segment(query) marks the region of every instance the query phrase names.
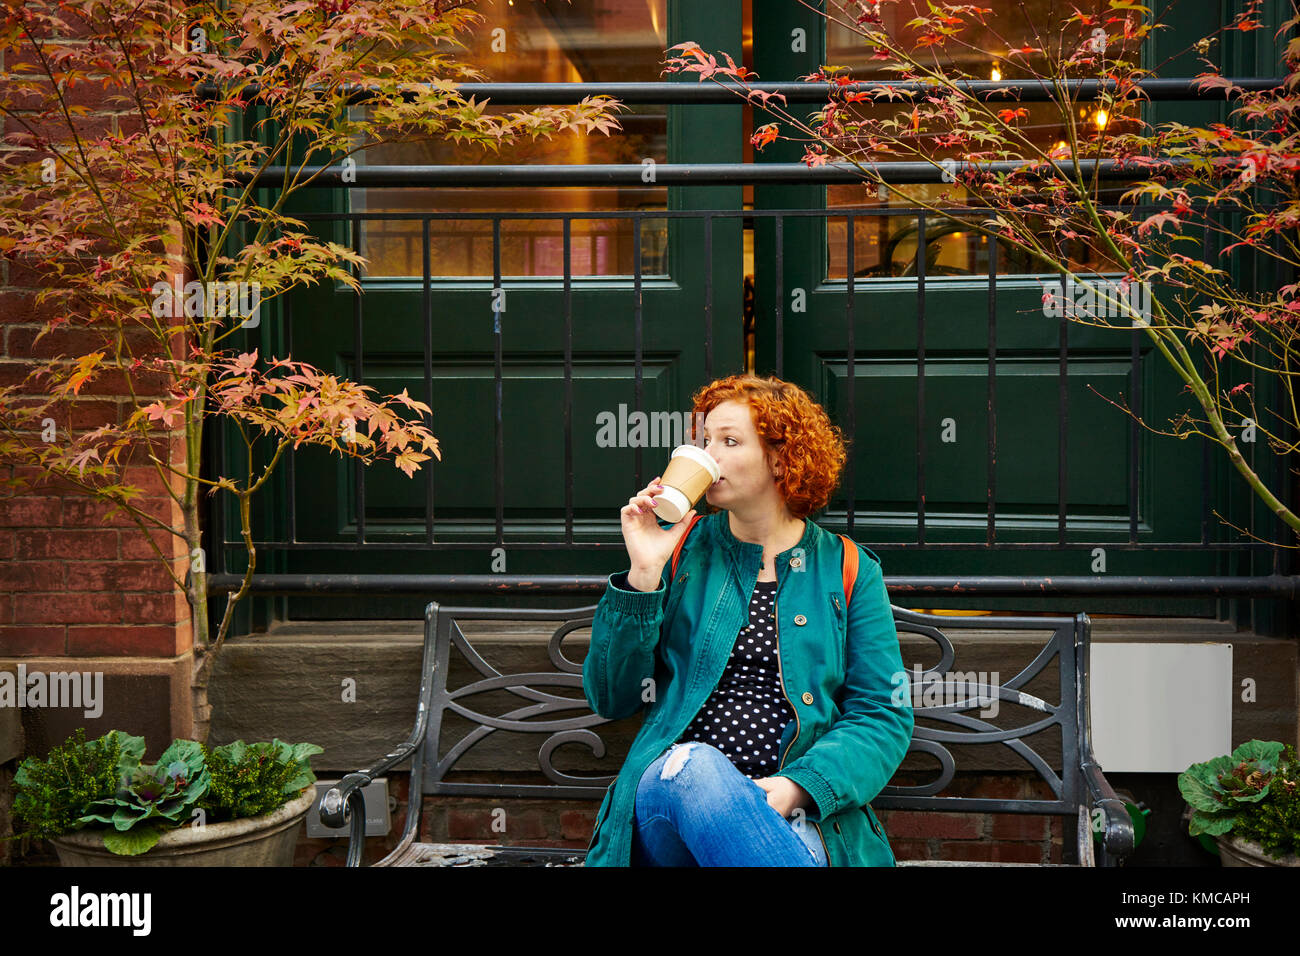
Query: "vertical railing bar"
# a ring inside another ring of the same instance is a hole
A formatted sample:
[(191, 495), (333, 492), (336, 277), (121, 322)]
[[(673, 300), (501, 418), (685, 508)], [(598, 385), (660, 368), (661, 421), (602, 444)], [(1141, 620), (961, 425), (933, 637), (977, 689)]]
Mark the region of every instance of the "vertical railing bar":
[(784, 366), (783, 300), (784, 296), (784, 251), (783, 247), (784, 231), (784, 216), (777, 215), (775, 222), (775, 290), (774, 302), (775, 314), (775, 374), (778, 379), (784, 376)]
[[(424, 341), (424, 374), (426, 389), (426, 402), (432, 411), (434, 407), (432, 361), (433, 339), (433, 319), (431, 285), (431, 223), (427, 217), (421, 220), (422, 229), (421, 244), (423, 265), (422, 310)], [(435, 496), (434, 481), (435, 471), (431, 461), (426, 463), (425, 492), (426, 503), (425, 530), (426, 544), (435, 543), (434, 523), (435, 519)], [(431, 410), (427, 416), (427, 426), (432, 432), (433, 424)]]
[[(1066, 545), (1066, 504), (1067, 488), (1066, 484), (1068, 419), (1068, 316), (1071, 310), (1063, 305), (1058, 324), (1058, 544)], [(1063, 304), (1066, 296), (1066, 275), (1062, 274), (1061, 279)], [(1058, 245), (1058, 255), (1064, 256), (1063, 247)]]
[[(1281, 263), (1284, 259), (1284, 250), (1280, 249), (1281, 236), (1274, 235), (1270, 241), (1270, 249), (1278, 258), (1269, 257), (1270, 281), (1265, 285), (1256, 284), (1253, 291), (1278, 289), (1282, 285)], [(1280, 514), (1274, 513), (1272, 517), (1274, 528), (1273, 540), (1275, 544), (1270, 548), (1271, 568), (1274, 575), (1282, 574), (1282, 551), (1278, 543), (1284, 540), (1288, 529)], [(1283, 464), (1283, 456), (1273, 455), (1274, 487), (1280, 501), (1290, 498), (1287, 487), (1287, 471)], [(1274, 380), (1274, 397), (1275, 407), (1281, 407), (1284, 394), (1281, 376)], [(1280, 420), (1279, 425), (1279, 434), (1283, 435), (1285, 441), (1293, 441), (1294, 437), (1285, 420)], [(1252, 359), (1258, 363), (1258, 357), (1261, 347), (1260, 343), (1252, 343)], [(1251, 374), (1252, 381), (1257, 377), (1252, 369)]]
[[(287, 528), (288, 540), (292, 543), (297, 543), (296, 508), (296, 449), (291, 445), (287, 450), (285, 465)], [(296, 355), (293, 316), (293, 295), (283, 296), (286, 340), (289, 357)]]
[[(1295, 282), (1295, 266), (1283, 266), (1288, 260), (1280, 235), (1275, 235), (1271, 241), (1276, 258), (1272, 259), (1272, 280), (1265, 288), (1272, 289), (1280, 288), (1284, 281)], [(1279, 514), (1275, 514), (1275, 545), (1272, 549), (1272, 574), (1279, 575), (1285, 573), (1287, 555), (1280, 543), (1286, 539), (1289, 528)], [(1282, 500), (1291, 499), (1288, 486), (1289, 470), (1284, 456), (1275, 455), (1275, 487)], [(1282, 407), (1284, 396), (1284, 380), (1279, 375), (1274, 381), (1274, 392), (1276, 407)], [(1287, 442), (1294, 442), (1297, 436), (1292, 423), (1280, 422), (1280, 430)], [(1281, 622), (1285, 625), (1287, 612), (1282, 610)], [(1293, 498), (1290, 507), (1295, 507)], [(1278, 633), (1286, 632), (1283, 627)]]
[(924, 436), (926, 409), (925, 376), (925, 303), (926, 281), (926, 215), (923, 209), (918, 211), (917, 240), (917, 405), (916, 440), (917, 496), (917, 544), (921, 546), (925, 544), (926, 495), (925, 486), (926, 445)]
[[(227, 533), (227, 515), (225, 502), (226, 494), (215, 494), (213, 498), (215, 510), (213, 518), (215, 530), (214, 540), (216, 555), (216, 573), (224, 573), (228, 572), (227, 549), (228, 544)], [(226, 423), (219, 418), (215, 421), (217, 465), (219, 475), (230, 475)]]
[[(633, 253), (634, 329), (634, 388), (635, 410), (643, 413), (643, 355), (642, 273), (640, 256), (642, 243), (642, 214), (633, 217)], [(642, 459), (642, 450), (639, 442), (634, 451), (635, 484), (638, 489), (643, 486)]]
[(996, 310), (997, 288), (997, 264), (998, 244), (995, 238), (989, 236), (988, 247), (989, 274), (988, 279), (987, 350), (988, 354), (987, 379), (987, 462), (986, 466), (987, 508), (986, 543), (990, 547), (994, 545), (996, 538), (996, 520), (995, 515), (996, 503), (997, 437), (996, 364), (997, 356), (997, 315)]
[[(1250, 528), (1256, 525), (1255, 518), (1258, 500), (1253, 494), (1248, 496), (1242, 519), (1243, 527)], [(1259, 436), (1256, 435), (1257, 440), (1249, 443), (1249, 451), (1243, 449), (1242, 453), (1249, 456), (1250, 470), (1258, 476), (1261, 470), (1258, 461)], [(1258, 255), (1249, 258), (1247, 268), (1252, 272), (1246, 286), (1251, 289), (1259, 289), (1258, 278)], [(1247, 573), (1252, 574), (1258, 573), (1259, 562), (1257, 552), (1249, 552), (1247, 556)], [(1252, 600), (1249, 606), (1250, 619), (1253, 627), (1258, 619), (1260, 605)], [(1257, 349), (1252, 349), (1248, 361), (1258, 363)], [(1248, 373), (1252, 383), (1252, 392), (1256, 377), (1252, 368)], [(1240, 214), (1232, 213), (1235, 223), (1241, 222)]]
[(494, 382), (495, 389), (494, 408), (495, 447), (494, 452), (494, 471), (496, 543), (499, 548), (504, 546), (504, 437), (503, 414), (503, 362), (501, 310), (498, 306), (505, 304), (501, 264), (501, 218), (497, 216), (492, 218), (493, 228), (493, 290)]
[[(1248, 261), (1247, 267), (1251, 273), (1247, 285), (1251, 290), (1260, 288), (1260, 256), (1254, 254)], [(1248, 497), (1242, 521), (1243, 527), (1249, 528), (1255, 527), (1255, 516), (1258, 512), (1257, 499), (1254, 495)], [(1251, 472), (1260, 473), (1257, 451), (1260, 441), (1248, 442), (1251, 447), (1247, 454), (1251, 457)], [(1259, 561), (1257, 550), (1248, 554), (1247, 574), (1258, 574)], [(1253, 600), (1250, 604), (1252, 628), (1257, 623), (1260, 606)], [(1257, 347), (1252, 347), (1249, 362), (1258, 363)], [(1251, 377), (1252, 387), (1257, 380), (1252, 367), (1247, 373)]]
[(1210, 444), (1209, 439), (1203, 439), (1202, 444), (1201, 467), (1201, 545), (1209, 546), (1210, 480), (1211, 465)]
[[(705, 359), (705, 381), (713, 381), (713, 221), (713, 214), (705, 214), (704, 221), (705, 275), (704, 279)], [(701, 436), (695, 436), (697, 442)]]
[[(1251, 275), (1251, 280), (1248, 288), (1254, 292), (1266, 287), (1261, 284), (1261, 280), (1263, 268), (1260, 255), (1256, 253), (1248, 258)], [(1250, 355), (1248, 360), (1258, 366), (1260, 346), (1257, 342), (1250, 342), (1249, 347)], [(1273, 540), (1278, 541), (1277, 532), (1281, 526), (1279, 516), (1274, 513), (1265, 521), (1270, 521), (1274, 529)], [(1258, 561), (1253, 555), (1249, 569), (1250, 574), (1258, 574)], [(1256, 378), (1253, 366), (1249, 366), (1247, 373), (1253, 382)], [(1253, 514), (1257, 509), (1252, 506), (1252, 513), (1248, 519), (1251, 525), (1254, 525)], [(1252, 469), (1259, 473), (1252, 457)], [(1269, 285), (1268, 289), (1276, 289), (1276, 285)], [(1252, 446), (1252, 456), (1255, 450), (1255, 442)], [(1283, 490), (1279, 486), (1278, 493)]]
[(573, 440), (572, 417), (573, 395), (573, 370), (572, 353), (573, 325), (572, 304), (571, 219), (567, 217), (562, 220), (563, 244), (563, 307), (565, 328), (564, 333), (564, 429), (565, 439), (564, 462), (565, 486), (565, 544), (573, 544), (574, 501), (573, 474)]
[[(847, 237), (846, 254), (847, 259), (846, 280), (846, 404), (844, 420), (851, 450), (856, 448), (855, 435), (855, 380), (856, 376), (855, 363), (855, 239), (856, 217), (851, 213), (846, 216)], [(854, 477), (854, 466), (855, 454), (851, 451), (847, 459), (844, 485), (846, 492), (846, 534), (852, 539), (854, 532), (856, 487)]]
[[(356, 524), (355, 537), (357, 545), (363, 545), (365, 541), (365, 474), (364, 467), (360, 459), (354, 459)], [(354, 300), (354, 339), (356, 384), (364, 385), (363, 326), (361, 292), (356, 290), (353, 294)], [(352, 250), (356, 255), (360, 256), (360, 230), (361, 220), (355, 219), (350, 221)], [(359, 283), (361, 278), (361, 266), (354, 265), (355, 274)]]
[[(1210, 478), (1211, 461), (1210, 456), (1210, 443), (1208, 439), (1202, 439), (1201, 472), (1201, 544), (1207, 547), (1209, 542)], [(1207, 214), (1202, 240), (1201, 261), (1210, 262), (1208, 256), (1211, 243), (1210, 222)]]
[[(1130, 356), (1130, 417), (1129, 440), (1130, 468), (1128, 487), (1129, 507), (1129, 543), (1135, 546), (1138, 542), (1138, 498), (1140, 486), (1140, 446), (1137, 416), (1141, 414), (1142, 393), (1140, 337), (1142, 333), (1140, 327), (1135, 326), (1132, 333)], [(1142, 301), (1139, 289), (1136, 295), (1137, 302)], [(1134, 300), (1135, 296), (1129, 296), (1130, 303)]]

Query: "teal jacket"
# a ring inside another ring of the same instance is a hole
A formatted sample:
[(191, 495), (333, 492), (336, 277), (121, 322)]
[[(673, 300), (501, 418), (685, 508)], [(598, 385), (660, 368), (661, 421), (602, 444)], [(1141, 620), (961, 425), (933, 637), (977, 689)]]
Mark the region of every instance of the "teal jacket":
[[(796, 716), (783, 730), (778, 773), (798, 783), (816, 802), (803, 819), (817, 828), (832, 866), (892, 866), (896, 863), (884, 831), (869, 805), (895, 772), (908, 748), (915, 720), (908, 699), (893, 700), (904, 674), (893, 616), (878, 558), (859, 546), (859, 571), (847, 612), (842, 577), (843, 540), (808, 519), (800, 543), (777, 556), (776, 633), (782, 688)], [(644, 770), (680, 737), (718, 684), (739, 631), (748, 623), (748, 607), (762, 561), (762, 545), (738, 541), (730, 530), (728, 512), (720, 510), (699, 521), (684, 546), (674, 580), (666, 566), (657, 591), (639, 592), (629, 587), (626, 571), (613, 574), (595, 613), (583, 677), (585, 695), (594, 713), (615, 720), (643, 712), (643, 721), (622, 768), (599, 810), (586, 862), (589, 867), (630, 865), (635, 791)]]

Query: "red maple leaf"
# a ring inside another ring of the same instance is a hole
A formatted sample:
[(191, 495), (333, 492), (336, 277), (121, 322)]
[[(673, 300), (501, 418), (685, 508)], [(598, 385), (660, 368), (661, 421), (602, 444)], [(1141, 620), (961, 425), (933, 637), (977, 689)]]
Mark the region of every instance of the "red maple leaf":
[(143, 409), (151, 421), (161, 420), (166, 428), (173, 427), (174, 419), (182, 413), (181, 406), (170, 406), (158, 401)]
[(217, 213), (217, 209), (206, 203), (198, 201), (191, 205), (188, 211), (190, 221), (199, 226), (205, 225), (224, 226), (224, 221)]
[(814, 148), (810, 148), (804, 153), (803, 162), (810, 168), (821, 166), (826, 164), (828, 158), (826, 153)]
[(752, 136), (750, 141), (753, 146), (760, 150), (778, 138), (778, 133), (777, 124), (773, 123), (764, 126), (758, 129)]
[(1145, 235), (1151, 231), (1162, 232), (1163, 228), (1166, 223), (1176, 226), (1181, 225), (1181, 221), (1174, 213), (1160, 212), (1149, 217), (1140, 224), (1138, 228), (1139, 235)]

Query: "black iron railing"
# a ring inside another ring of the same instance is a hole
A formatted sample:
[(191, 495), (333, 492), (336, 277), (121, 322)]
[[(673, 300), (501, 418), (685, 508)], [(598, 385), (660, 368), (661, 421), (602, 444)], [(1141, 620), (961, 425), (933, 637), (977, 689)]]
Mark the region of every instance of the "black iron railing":
[[(300, 540), (297, 529), (292, 454), (288, 460), (286, 532), (283, 539), (256, 541), (259, 551), (482, 551), (507, 546), (513, 551), (623, 551), (614, 521), (607, 541), (575, 540), (573, 489), (573, 291), (585, 279), (572, 275), (572, 224), (584, 220), (630, 220), (633, 273), (625, 277), (633, 331), (634, 400), (637, 411), (644, 411), (642, 234), (646, 220), (699, 220), (708, 249), (716, 221), (739, 218), (751, 225), (770, 219), (774, 237), (775, 375), (784, 375), (784, 234), (788, 220), (807, 217), (844, 221), (846, 227), (844, 431), (851, 444), (854, 434), (855, 292), (864, 280), (855, 278), (854, 224), (861, 217), (903, 216), (916, 218), (918, 236), (926, 235), (926, 218), (943, 214), (935, 210), (896, 207), (822, 210), (611, 210), (594, 212), (448, 213), (300, 213), (299, 220), (348, 222), (353, 251), (360, 252), (361, 222), (411, 221), (420, 223), (425, 394), (433, 395), (432, 305), (435, 286), (429, 249), (432, 222), (486, 220), (492, 225), (493, 290), (511, 287), (501, 268), (501, 223), (513, 220), (559, 220), (563, 238), (563, 275), (559, 277), (557, 308), (564, 327), (564, 530), (552, 540), (508, 541), (504, 514), (503, 335), (499, 314), (494, 325), (494, 533), (483, 541), (437, 541), (432, 467), (426, 469), (424, 530), (384, 541), (367, 539), (364, 468), (357, 467), (354, 505), (356, 517), (353, 540)], [(999, 541), (995, 510), (997, 458), (997, 300), (999, 284), (1014, 278), (997, 275), (997, 243), (989, 243), (987, 284), (988, 362), (988, 494), (984, 542), (927, 541), (925, 416), (926, 386), (926, 257), (919, 242), (916, 269), (916, 541), (872, 544), (876, 550), (1088, 550), (1099, 547), (1130, 550), (1233, 551), (1268, 549), (1261, 541), (1213, 542), (1209, 530), (1211, 460), (1209, 442), (1203, 444), (1200, 486), (1200, 540), (1162, 541), (1139, 540), (1139, 421), (1130, 421), (1127, 542), (1067, 540), (1068, 318), (1059, 319), (1057, 540), (1053, 541)], [(1264, 576), (1197, 576), (1159, 578), (1139, 576), (1055, 577), (886, 578), (894, 593), (978, 593), (988, 595), (1141, 594), (1295, 597), (1298, 578), (1284, 573), (1284, 549), (1272, 547), (1272, 573)], [(345, 182), (341, 169), (318, 169), (312, 185), (319, 188), (376, 188), (487, 185), (540, 187), (645, 184), (640, 166), (357, 167)], [(604, 588), (604, 576), (270, 574), (257, 576), (252, 588), (259, 593), (436, 593), (444, 591), (590, 592)], [(861, 172), (848, 164), (809, 168), (801, 164), (663, 164), (656, 168), (655, 185), (861, 182)], [(504, 104), (554, 102), (603, 91), (633, 102), (734, 102), (727, 90), (667, 83), (602, 86), (599, 91), (580, 84), (510, 84), (474, 89)], [(702, 257), (705, 375), (714, 377), (713, 270), (711, 256)], [(886, 163), (875, 166), (888, 183), (942, 182), (943, 169), (931, 163)], [(1200, 99), (1190, 79), (1143, 84), (1155, 99)], [(364, 319), (361, 296), (352, 293), (356, 380), (364, 382)], [(209, 583), (214, 592), (231, 591), (240, 576), (226, 573), (225, 551), (240, 544), (217, 541), (218, 566)], [(1119, 181), (1150, 176), (1150, 167), (1104, 161), (1098, 173), (1102, 179)], [(1141, 328), (1131, 332), (1131, 407), (1140, 407), (1139, 351)], [(810, 101), (825, 95), (825, 90), (808, 84), (769, 84)], [(854, 501), (851, 493), (845, 499), (846, 533), (854, 535)], [(1279, 79), (1234, 80), (1253, 90), (1278, 84)], [(263, 172), (267, 187), (283, 183), (283, 168)], [(635, 450), (635, 484), (645, 484), (640, 447)], [(850, 457), (842, 487), (853, 489), (853, 463)], [(953, 215), (979, 214), (978, 207), (942, 210)], [(1098, 91), (1084, 84), (1080, 98), (1094, 98)], [(220, 537), (225, 525), (219, 512), (213, 525)], [(291, 300), (286, 299), (285, 322), (292, 326)], [(1022, 90), (1026, 100), (1042, 91)], [(1276, 479), (1286, 477), (1279, 459)]]
[[(503, 327), (497, 320), (493, 333), (495, 387), (493, 480), (495, 531), (487, 541), (437, 541), (432, 467), (425, 469), (426, 505), (423, 531), (392, 540), (370, 540), (367, 535), (365, 470), (357, 466), (354, 506), (356, 518), (352, 540), (303, 540), (298, 537), (293, 475), (296, 456), (289, 454), (285, 540), (257, 540), (258, 551), (479, 551), (508, 546), (512, 550), (623, 550), (622, 540), (575, 541), (573, 487), (574, 443), (573, 394), (573, 292), (575, 284), (569, 251), (574, 219), (629, 219), (632, 225), (633, 273), (626, 287), (634, 334), (633, 394), (636, 411), (644, 411), (641, 228), (646, 219), (700, 220), (707, 238), (715, 221), (741, 217), (751, 222), (769, 218), (774, 232), (776, 376), (784, 375), (784, 231), (791, 218), (843, 219), (845, 225), (844, 406), (840, 424), (852, 448), (855, 435), (855, 290), (868, 281), (857, 277), (854, 222), (861, 216), (909, 216), (918, 220), (917, 235), (926, 235), (926, 218), (938, 214), (919, 207), (862, 210), (660, 210), (577, 213), (370, 213), (300, 214), (304, 221), (347, 221), (353, 249), (359, 251), (362, 221), (419, 221), (422, 244), (423, 363), (426, 394), (433, 395), (432, 306), (435, 284), (428, 250), (432, 222), (484, 218), (492, 223), (493, 276), (480, 278), (485, 288), (512, 288), (501, 267), (502, 222), (514, 219), (560, 219), (565, 253), (556, 311), (564, 326), (564, 429), (565, 519), (563, 535), (550, 540), (510, 541), (504, 513), (506, 454), (503, 421)], [(989, 243), (987, 276), (988, 472), (985, 542), (935, 542), (927, 538), (926, 349), (926, 255), (916, 258), (916, 541), (871, 543), (876, 550), (1088, 550), (1099, 547), (1135, 550), (1242, 550), (1268, 547), (1260, 542), (1223, 542), (1210, 539), (1210, 459), (1208, 442), (1202, 457), (1200, 538), (1188, 541), (1142, 541), (1139, 531), (1139, 421), (1131, 418), (1129, 431), (1128, 540), (1079, 540), (1068, 535), (1067, 434), (1071, 422), (1067, 391), (1069, 318), (1059, 317), (1058, 382), (1058, 468), (1056, 541), (1010, 541), (999, 539), (996, 509), (998, 445), (997, 424), (997, 300), (999, 284), (1024, 278), (998, 274), (997, 243)], [(893, 586), (905, 593), (970, 590), (985, 594), (1178, 593), (1186, 588), (1204, 594), (1293, 596), (1296, 579), (1281, 576), (1280, 553), (1275, 552), (1274, 576), (1258, 578), (1036, 578), (898, 579)], [(404, 576), (265, 575), (253, 586), (258, 592), (313, 591), (330, 584), (347, 591), (377, 593), (438, 588), (473, 590), (479, 586), (475, 576)], [(545, 579), (485, 575), (484, 589), (500, 590), (504, 586), (555, 592), (586, 591), (604, 578), (549, 576)], [(704, 362), (707, 378), (715, 374), (712, 259), (706, 255), (702, 261), (704, 298)], [(352, 297), (356, 379), (365, 379), (365, 317), (360, 294), (344, 292)], [(1130, 383), (1133, 407), (1140, 407), (1139, 343), (1142, 329), (1132, 330)], [(855, 504), (849, 494), (844, 501), (847, 534), (854, 535)], [(218, 574), (213, 580), (214, 590), (228, 590), (237, 577)], [(636, 449), (635, 486), (644, 484), (640, 446)], [(844, 488), (854, 488), (852, 458), (845, 473)], [(285, 322), (292, 328), (292, 308), (286, 308)], [(965, 207), (946, 210), (954, 214), (970, 214)]]
[[(630, 105), (740, 105), (749, 89), (765, 95), (780, 94), (789, 103), (826, 103), (832, 85), (822, 82), (757, 82), (744, 86), (728, 81), (703, 83), (684, 76), (680, 81), (585, 83), (458, 83), (457, 91), (480, 102), (488, 98), (496, 105), (554, 105), (576, 103), (589, 96), (606, 95)], [(1053, 84), (1039, 80), (956, 80), (953, 86), (989, 101), (1048, 101), (1060, 97), (1058, 89), (1079, 102), (1093, 101), (1118, 89), (1113, 82), (1087, 79), (1066, 79)], [(1147, 78), (1133, 83), (1148, 99), (1170, 101), (1218, 99), (1224, 95), (1221, 88), (1202, 90), (1194, 78)], [(934, 87), (923, 81), (859, 81), (834, 88), (838, 93), (877, 92), (886, 88), (910, 94), (932, 92)], [(1237, 77), (1228, 81), (1245, 91), (1263, 91), (1283, 85), (1286, 77)], [(372, 98), (368, 90), (344, 85), (341, 90), (351, 104), (362, 104)], [(260, 86), (252, 83), (241, 91), (241, 99), (252, 104), (260, 101)], [(214, 99), (218, 91), (214, 83), (197, 84), (196, 93), (202, 99)]]

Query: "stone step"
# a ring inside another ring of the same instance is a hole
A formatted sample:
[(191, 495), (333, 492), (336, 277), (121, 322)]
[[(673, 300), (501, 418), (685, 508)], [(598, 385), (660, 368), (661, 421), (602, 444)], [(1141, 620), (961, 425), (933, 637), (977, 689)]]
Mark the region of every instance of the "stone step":
[[(230, 639), (219, 659), (211, 689), (213, 742), (279, 738), (317, 743), (326, 749), (313, 763), (322, 772), (345, 773), (368, 765), (408, 737), (415, 718), (423, 633), (423, 621), (290, 622), (277, 625), (268, 633)], [(1257, 704), (1237, 706), (1232, 739), (1278, 739), (1295, 707), (1296, 642), (1236, 630), (1231, 624), (1195, 618), (1098, 617), (1093, 620), (1094, 641), (1231, 641), (1234, 646), (1234, 682), (1252, 676), (1258, 685)], [(545, 646), (555, 628), (534, 622), (466, 621), (461, 628), (491, 666), (507, 673), (552, 671)], [(957, 651), (953, 670), (998, 672), (1004, 682), (1030, 663), (1041, 648), (1047, 632), (978, 629), (948, 632)], [(542, 735), (494, 733), (456, 765), (466, 771), (490, 772), (534, 768)], [(904, 633), (902, 643), (905, 666), (933, 666), (939, 656), (930, 639)], [(518, 696), (503, 691), (473, 698), (473, 706), (496, 714), (524, 703)], [(601, 728), (612, 752), (637, 732), (639, 716)], [(1024, 689), (1046, 700), (1057, 701), (1055, 668), (1049, 666)], [(589, 629), (567, 635), (561, 650), (577, 666), (585, 657)], [(454, 653), (449, 678), (455, 687), (477, 676), (466, 661)], [(574, 770), (609, 767), (609, 761), (577, 755)], [(580, 687), (551, 689), (585, 706)], [(990, 757), (987, 770), (1024, 769), (1006, 763), (1007, 758)], [(1042, 754), (1049, 760), (1053, 748), (1043, 745)]]

